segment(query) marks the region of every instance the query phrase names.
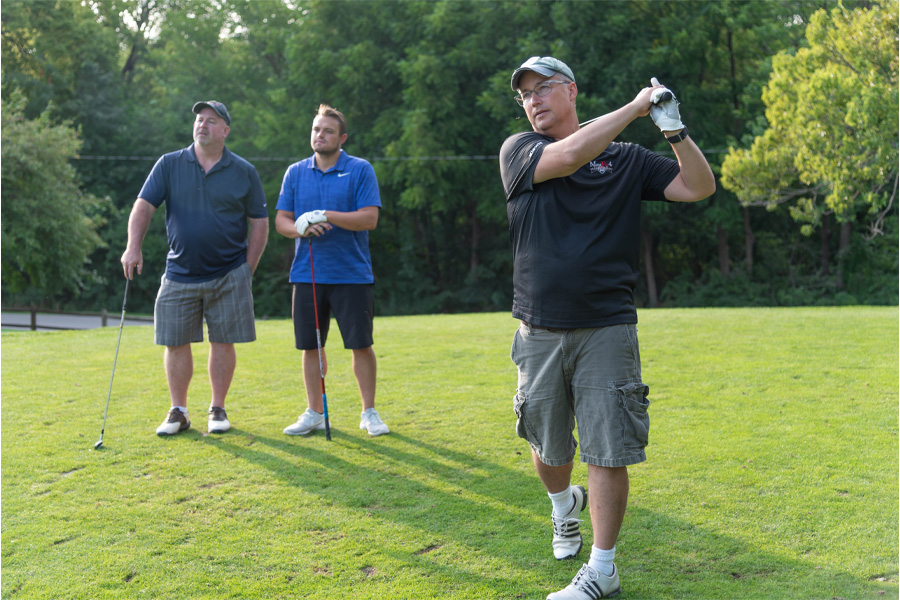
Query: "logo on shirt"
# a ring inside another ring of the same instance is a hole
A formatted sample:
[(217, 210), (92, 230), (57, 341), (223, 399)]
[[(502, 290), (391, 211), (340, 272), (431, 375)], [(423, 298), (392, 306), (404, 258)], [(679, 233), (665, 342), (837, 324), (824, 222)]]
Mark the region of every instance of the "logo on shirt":
[(339, 178), (342, 177), (346, 176), (350, 174), (349, 172), (342, 172), (337, 175)]
[(536, 150), (541, 147), (544, 143), (543, 141), (536, 143), (529, 152), (528, 157), (531, 158)]
[(591, 173), (595, 173), (604, 174), (608, 172), (612, 172), (613, 168), (612, 161), (591, 161), (589, 164)]

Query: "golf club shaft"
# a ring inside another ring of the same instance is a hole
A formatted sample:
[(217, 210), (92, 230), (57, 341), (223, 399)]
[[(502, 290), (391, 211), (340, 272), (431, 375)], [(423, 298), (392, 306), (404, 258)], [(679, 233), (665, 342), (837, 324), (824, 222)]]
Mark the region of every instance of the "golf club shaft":
[(309, 237), (309, 247), (312, 287), (312, 291), (314, 303), (314, 308), (316, 332), (318, 355), (320, 371), (322, 395), (323, 412), (325, 424), (326, 440), (331, 440), (331, 436), (326, 394), (324, 374), (323, 352), (321, 340), (318, 310), (316, 293), (312, 246), (312, 239)]
[(102, 443), (108, 411), (117, 359), (124, 322), (130, 279), (126, 278), (126, 284), (123, 296), (123, 302), (119, 328), (116, 347), (107, 398), (103, 422), (101, 430), (100, 439), (97, 445)]

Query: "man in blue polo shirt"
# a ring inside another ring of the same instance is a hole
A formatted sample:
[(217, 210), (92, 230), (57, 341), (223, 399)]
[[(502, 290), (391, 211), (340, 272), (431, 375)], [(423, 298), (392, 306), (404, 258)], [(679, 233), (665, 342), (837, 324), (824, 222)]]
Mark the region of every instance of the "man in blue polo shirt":
[[(376, 228), (381, 204), (378, 184), (373, 167), (366, 161), (346, 154), (341, 147), (347, 141), (347, 127), (344, 115), (330, 106), (322, 104), (312, 124), (311, 143), (314, 155), (290, 166), (286, 171), (276, 208), (276, 230), (286, 237), (295, 239), (295, 254), (290, 275), (293, 286), (293, 316), (296, 349), (302, 350), (302, 362), (308, 408), (294, 423), (283, 430), (287, 435), (306, 435), (325, 426), (314, 306), (318, 306), (324, 369), (328, 370), (324, 350), (332, 311), (340, 328), (345, 348), (352, 350), (352, 367), (360, 390), (362, 405), (360, 428), (374, 436), (390, 432), (375, 409), (376, 363), (372, 337), (374, 309), (373, 293), (374, 279), (368, 244), (368, 232)], [(311, 267), (315, 268), (315, 304), (313, 298)], [(310, 242), (314, 248), (314, 265), (310, 264)]]
[(225, 104), (215, 101), (194, 103), (193, 144), (187, 148), (166, 154), (157, 161), (134, 203), (128, 226), (128, 245), (121, 259), (126, 278), (142, 273), (143, 261), (141, 247), (152, 217), (158, 207), (166, 203), (166, 229), (170, 248), (154, 311), (156, 344), (165, 345), (164, 362), (172, 405), (164, 422), (155, 431), (160, 436), (173, 435), (191, 427), (187, 406), (187, 392), (193, 373), (191, 342), (203, 342), (203, 318), (207, 321), (210, 344), (208, 367), (212, 396), (208, 419), (208, 432), (221, 433), (231, 428), (223, 405), (236, 367), (235, 343), (251, 342), (256, 339), (251, 281), (266, 244), (269, 229), (267, 207), (259, 176), (252, 165), (224, 147), (231, 120)]

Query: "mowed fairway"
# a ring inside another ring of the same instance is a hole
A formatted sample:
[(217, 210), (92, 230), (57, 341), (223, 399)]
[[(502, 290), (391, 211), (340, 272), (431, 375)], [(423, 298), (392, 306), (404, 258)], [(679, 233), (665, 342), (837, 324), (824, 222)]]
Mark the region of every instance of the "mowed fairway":
[[(334, 441), (321, 434), (297, 438), (281, 434), (304, 408), (299, 362), (289, 321), (259, 322), (257, 343), (238, 346), (238, 370), (226, 405), (234, 429), (223, 435), (206, 435), (207, 345), (194, 345), (195, 373), (189, 400), (193, 429), (169, 439), (153, 434), (169, 406), (160, 348), (152, 343), (152, 327), (124, 328), (102, 450), (92, 449), (100, 434), (118, 328), (58, 333), (2, 333), (2, 597), (12, 599), (253, 599), (257, 598), (462, 599), (539, 599), (566, 585), (589, 554), (590, 523), (583, 524), (588, 544), (575, 561), (556, 562), (550, 551), (549, 501), (534, 473), (526, 443), (515, 437), (512, 401), (517, 379), (508, 351), (517, 322), (505, 313), (377, 318), (374, 342), (379, 364), (378, 409), (393, 433), (376, 439), (359, 430), (359, 397), (336, 325), (332, 326), (326, 381)], [(626, 598), (897, 598), (898, 582), (898, 311), (897, 307), (641, 310), (639, 328), (645, 382), (650, 386), (651, 442), (646, 463), (631, 468), (631, 498), (616, 557)], [(576, 465), (574, 482), (586, 484), (586, 467)]]

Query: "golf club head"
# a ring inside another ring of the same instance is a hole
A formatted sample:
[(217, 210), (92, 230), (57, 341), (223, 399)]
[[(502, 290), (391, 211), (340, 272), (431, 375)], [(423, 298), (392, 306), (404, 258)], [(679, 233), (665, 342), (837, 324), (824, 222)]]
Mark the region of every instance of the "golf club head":
[(101, 449), (101, 448), (103, 444), (102, 438), (101, 440), (97, 441), (94, 446), (94, 449), (97, 450)]

